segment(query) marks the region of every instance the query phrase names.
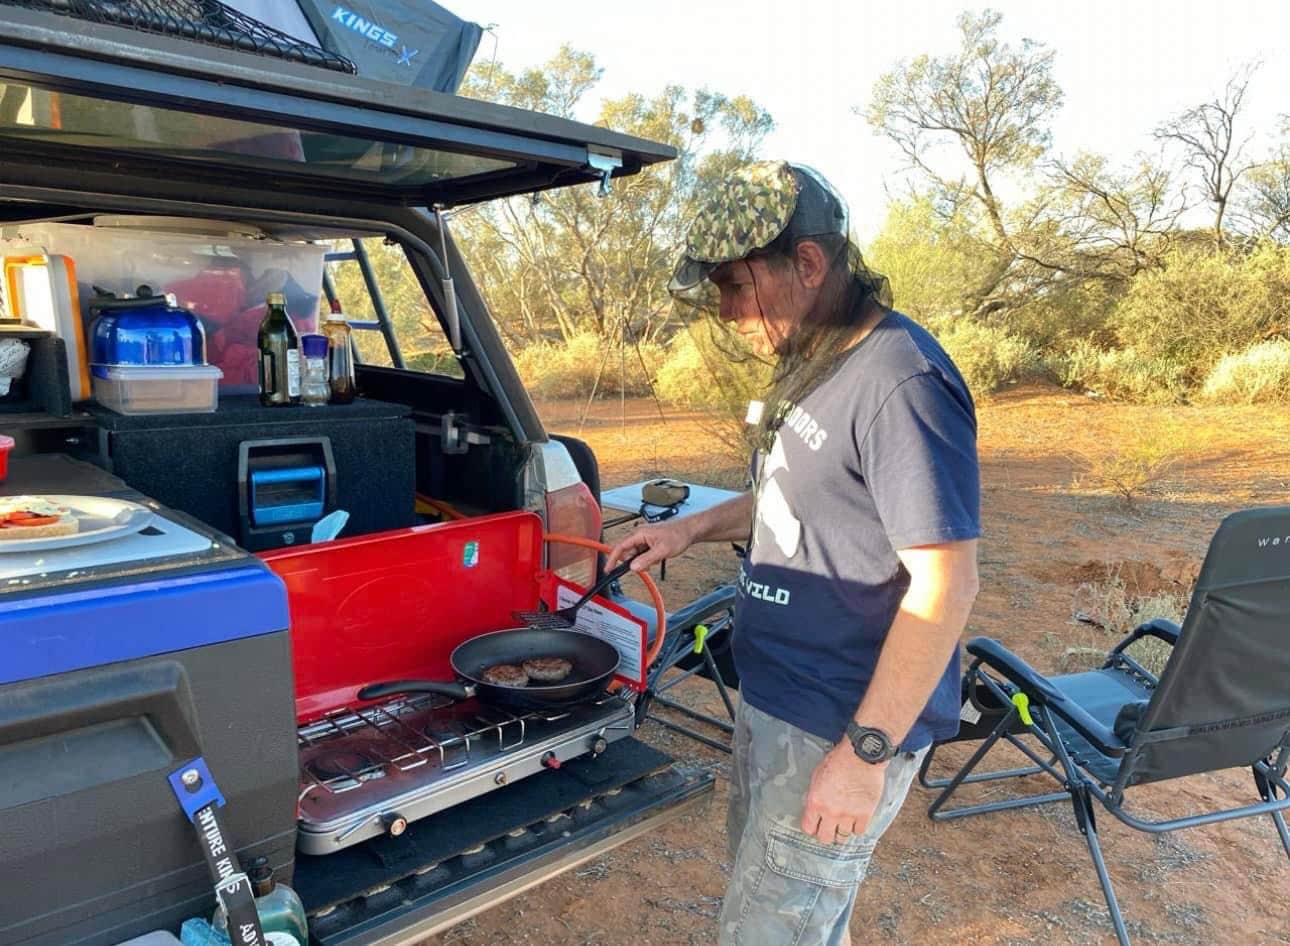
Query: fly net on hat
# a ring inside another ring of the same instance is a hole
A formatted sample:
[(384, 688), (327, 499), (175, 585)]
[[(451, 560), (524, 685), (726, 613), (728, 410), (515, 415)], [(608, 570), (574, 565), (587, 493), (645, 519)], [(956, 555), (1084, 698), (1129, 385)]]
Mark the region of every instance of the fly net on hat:
[(679, 309), (703, 316), (715, 345), (737, 361), (752, 357), (731, 327), (720, 319), (720, 293), (709, 277), (722, 265), (761, 256), (787, 266), (801, 241), (817, 242), (831, 264), (819, 297), (795, 330), (777, 345), (777, 355), (760, 427), (762, 436), (771, 435), (784, 414), (831, 372), (856, 338), (858, 329), (875, 306), (889, 309), (892, 303), (888, 280), (867, 267), (850, 231), (848, 210), (842, 197), (816, 170), (782, 161), (761, 161), (742, 167), (720, 182), (702, 203), (687, 233), (684, 249), (668, 286)]

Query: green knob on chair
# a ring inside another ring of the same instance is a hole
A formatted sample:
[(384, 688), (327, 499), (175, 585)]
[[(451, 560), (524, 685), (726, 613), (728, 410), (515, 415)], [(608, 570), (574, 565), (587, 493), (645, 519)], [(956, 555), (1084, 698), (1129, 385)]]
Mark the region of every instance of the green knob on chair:
[(1029, 700), (1027, 694), (1018, 692), (1012, 695), (1011, 702), (1016, 706), (1022, 723), (1027, 726), (1033, 726), (1034, 722), (1029, 710)]

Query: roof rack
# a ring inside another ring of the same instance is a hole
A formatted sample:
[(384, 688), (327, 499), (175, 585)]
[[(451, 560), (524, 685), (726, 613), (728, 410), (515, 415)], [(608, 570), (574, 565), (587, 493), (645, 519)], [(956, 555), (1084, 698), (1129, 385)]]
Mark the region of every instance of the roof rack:
[(218, 0), (0, 0), (0, 6), (9, 6), (49, 12), (97, 23), (109, 24), (223, 48), (244, 51), (319, 67), (352, 75), (357, 73), (357, 66), (350, 60), (295, 38), (235, 10)]

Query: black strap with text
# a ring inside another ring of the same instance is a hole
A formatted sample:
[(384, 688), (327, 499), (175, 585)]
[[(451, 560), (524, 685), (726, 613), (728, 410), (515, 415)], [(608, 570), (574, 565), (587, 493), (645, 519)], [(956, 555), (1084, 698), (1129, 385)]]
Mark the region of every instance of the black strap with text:
[(227, 930), (232, 946), (266, 946), (250, 881), (241, 868), (234, 848), (218, 809), (226, 803), (201, 757), (170, 774), (169, 781), (178, 801), (195, 829), (201, 850), (215, 884), (215, 893), (227, 916)]

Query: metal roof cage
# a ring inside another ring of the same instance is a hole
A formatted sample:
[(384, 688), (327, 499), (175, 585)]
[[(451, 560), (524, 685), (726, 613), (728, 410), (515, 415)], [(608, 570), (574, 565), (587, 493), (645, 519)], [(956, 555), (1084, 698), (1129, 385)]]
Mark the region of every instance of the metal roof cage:
[(358, 73), (355, 64), (350, 60), (290, 36), (233, 9), (218, 0), (0, 0), (0, 5), (50, 12), (96, 23), (109, 24), (228, 49), (250, 52), (351, 74)]

